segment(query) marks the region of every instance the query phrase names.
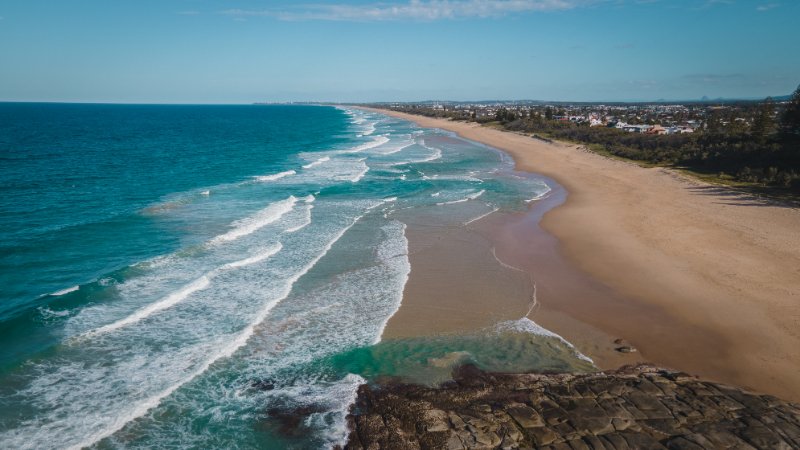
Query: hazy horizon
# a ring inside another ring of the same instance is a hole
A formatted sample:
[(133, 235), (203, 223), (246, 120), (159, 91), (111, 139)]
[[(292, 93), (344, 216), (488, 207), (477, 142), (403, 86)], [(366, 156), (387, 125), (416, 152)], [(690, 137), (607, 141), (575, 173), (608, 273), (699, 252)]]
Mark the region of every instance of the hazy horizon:
[(477, 104), (497, 102), (509, 102), (549, 104), (610, 104), (619, 103), (623, 104), (676, 103), (702, 103), (706, 102), (713, 103), (718, 101), (729, 102), (744, 102), (753, 101), (757, 102), (769, 98), (776, 99), (790, 97), (791, 93), (784, 94), (768, 95), (761, 97), (698, 98), (666, 99), (642, 99), (620, 100), (612, 99), (588, 101), (584, 100), (570, 100), (515, 98), (481, 99), (449, 99), (445, 98), (435, 99), (394, 100), (354, 101), (297, 100), (273, 101), (258, 100), (238, 102), (221, 102), (217, 103), (203, 102), (146, 102), (84, 101), (0, 100), (0, 103), (37, 103), (105, 105), (200, 106), (228, 106), (265, 105), (349, 105), (402, 103), (406, 104), (423, 103), (473, 103)]
[(178, 0), (112, 4), (91, 0), (56, 4), (36, 0), (0, 6), (0, 39), (11, 44), (0, 48), (5, 70), (0, 71), (0, 101), (159, 104), (244, 104), (256, 102), (333, 102), (342, 103), (440, 100), (461, 101), (530, 99), (553, 102), (630, 102), (683, 101), (699, 99), (756, 99), (790, 94), (800, 81), (800, 60), (789, 57), (800, 44), (800, 35), (793, 31), (794, 19), (800, 15), (800, 3), (768, 0), (444, 0), (302, 2), (243, 0)]

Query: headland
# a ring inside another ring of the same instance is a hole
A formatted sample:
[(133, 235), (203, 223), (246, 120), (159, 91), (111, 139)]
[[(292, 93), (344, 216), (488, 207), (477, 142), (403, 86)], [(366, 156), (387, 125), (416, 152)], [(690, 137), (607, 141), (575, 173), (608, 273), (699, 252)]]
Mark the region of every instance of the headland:
[(642, 365), (625, 367), (618, 370), (591, 374), (497, 374), (481, 372), (474, 367), (464, 366), (455, 371), (453, 380), (437, 389), (388, 381), (374, 386), (364, 385), (360, 387), (354, 413), (349, 417), (351, 432), (345, 449), (505, 449), (528, 448), (565, 449), (655, 449), (795, 448), (800, 444), (800, 407), (767, 395), (754, 394), (731, 386), (700, 380), (682, 373)]

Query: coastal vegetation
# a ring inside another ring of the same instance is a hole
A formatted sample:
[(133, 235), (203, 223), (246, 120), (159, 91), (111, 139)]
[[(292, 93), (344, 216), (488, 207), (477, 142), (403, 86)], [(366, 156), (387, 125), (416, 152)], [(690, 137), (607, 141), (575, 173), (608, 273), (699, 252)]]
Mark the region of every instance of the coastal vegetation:
[[(590, 150), (651, 165), (664, 166), (687, 170), (707, 179), (795, 197), (800, 193), (800, 86), (788, 101), (778, 105), (770, 98), (760, 102), (743, 102), (722, 108), (709, 105), (703, 107), (702, 122), (692, 133), (663, 134), (627, 132), (615, 127), (613, 122), (597, 126), (585, 121), (564, 120), (569, 116), (561, 108), (550, 106), (519, 108), (499, 107), (490, 115), (480, 116), (470, 111), (415, 105), (395, 106), (391, 109), (414, 114), (476, 122), (500, 127), (506, 130), (534, 135), (538, 138), (563, 140), (585, 144)], [(641, 122), (654, 122), (647, 119)]]

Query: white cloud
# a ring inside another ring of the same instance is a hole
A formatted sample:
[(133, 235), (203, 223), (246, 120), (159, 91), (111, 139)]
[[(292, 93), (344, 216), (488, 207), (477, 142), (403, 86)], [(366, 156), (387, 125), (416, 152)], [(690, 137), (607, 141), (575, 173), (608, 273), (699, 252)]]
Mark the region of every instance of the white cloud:
[(239, 17), (246, 16), (267, 16), (289, 21), (294, 20), (366, 21), (387, 21), (408, 20), (429, 21), (447, 19), (485, 18), (502, 16), (515, 13), (523, 13), (572, 9), (577, 6), (590, 3), (596, 0), (411, 0), (406, 3), (395, 4), (385, 3), (376, 3), (360, 5), (341, 4), (327, 5), (306, 5), (290, 10), (250, 10), (234, 9), (223, 11), (223, 14)]

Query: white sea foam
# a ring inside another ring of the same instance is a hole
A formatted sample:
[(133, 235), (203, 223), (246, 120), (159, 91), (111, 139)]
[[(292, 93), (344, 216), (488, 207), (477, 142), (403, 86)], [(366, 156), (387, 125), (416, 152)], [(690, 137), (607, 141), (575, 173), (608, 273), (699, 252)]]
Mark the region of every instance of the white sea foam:
[(80, 286), (76, 285), (77, 286), (74, 286), (57, 291), (50, 294), (48, 295), (55, 296), (62, 296), (80, 289)]
[(373, 122), (368, 125), (369, 128), (361, 134), (363, 135), (361, 136), (368, 136), (372, 134), (376, 131), (376, 126), (377, 122)]
[(429, 176), (425, 175), (421, 178), (424, 180), (447, 181), (463, 181), (479, 183), (483, 183), (483, 180), (480, 179), (473, 176), (455, 175), (435, 175)]
[[(319, 424), (319, 428), (328, 428), (327, 436), (331, 448), (339, 447), (343, 448), (347, 442), (347, 438), (349, 434), (349, 428), (347, 423), (346, 416), (349, 411), (351, 405), (355, 403), (357, 396), (358, 389), (361, 385), (366, 383), (366, 380), (360, 376), (353, 374), (348, 374), (342, 381), (337, 393), (333, 393), (334, 398), (340, 399), (337, 411), (339, 414), (337, 419), (331, 427), (326, 420)], [(329, 391), (328, 395), (332, 395)]]
[(322, 251), (296, 273), (287, 280), (282, 291), (275, 300), (271, 301), (260, 310), (253, 321), (238, 335), (235, 344), (237, 349), (243, 345), (253, 334), (256, 326), (262, 322), (269, 314), (271, 310), (288, 296), (296, 282), (307, 273), (328, 253), (335, 243), (339, 241), (344, 234), (364, 216), (360, 215), (353, 219), (351, 223), (339, 231), (324, 247)]
[(306, 183), (321, 186), (328, 186), (333, 182), (340, 182), (345, 181), (350, 182), (357, 177), (367, 167), (365, 162), (367, 158), (366, 155), (359, 157), (355, 157), (348, 154), (343, 154), (339, 151), (332, 151), (327, 153), (328, 160), (323, 163), (313, 166), (305, 170), (297, 179), (297, 184), (304, 184)]
[(365, 163), (363, 170), (350, 180), (351, 182), (355, 183), (361, 180), (366, 174), (369, 170), (369, 168)]
[(502, 322), (496, 325), (496, 329), (499, 331), (503, 331), (522, 332), (557, 339), (572, 349), (576, 357), (593, 364), (593, 360), (580, 352), (574, 345), (559, 335), (537, 324), (527, 317), (523, 317), (523, 318), (516, 320)]
[(380, 151), (375, 152), (379, 154), (385, 156), (394, 154), (398, 153), (407, 148), (415, 144), (415, 142), (411, 141), (402, 142), (395, 146), (387, 146), (381, 147)]
[(370, 142), (358, 146), (351, 149), (344, 150), (340, 150), (336, 153), (346, 154), (353, 153), (360, 153), (365, 151), (382, 145), (389, 142), (389, 138), (383, 135), (374, 137)]
[[(408, 260), (408, 243), (404, 233), (405, 226), (396, 220), (379, 228), (382, 238), (375, 252), (376, 260), (374, 265), (343, 273), (334, 282), (293, 297), (291, 302), (284, 302), (273, 311), (271, 323), (258, 331), (271, 343), (280, 347), (280, 351), (273, 355), (254, 354), (250, 373), (272, 378), (277, 372), (278, 386), (257, 403), (270, 403), (270, 398), (294, 405), (314, 405), (319, 410), (305, 420), (305, 425), (315, 432), (322, 433), (326, 441), (325, 448), (341, 443), (345, 436), (346, 414), (354, 399), (351, 393), (361, 379), (352, 375), (333, 381), (321, 374), (302, 375), (300, 380), (294, 377), (286, 384), (280, 383), (281, 369), (311, 364), (325, 356), (378, 342), (387, 321), (399, 307), (410, 268)], [(347, 333), (339, 333), (340, 325), (354, 315), (358, 315), (360, 325)], [(249, 348), (262, 347), (255, 340)], [(382, 201), (372, 207), (387, 203)]]
[(210, 366), (219, 359), (230, 357), (245, 342), (234, 341), (232, 344), (222, 348), (211, 354), (209, 358), (204, 362), (194, 371), (190, 373), (172, 385), (154, 395), (147, 398), (142, 401), (132, 404), (131, 407), (115, 417), (112, 421), (103, 428), (90, 433), (80, 442), (67, 448), (71, 450), (79, 450), (91, 446), (99, 441), (108, 437), (120, 430), (128, 423), (144, 415), (151, 409), (159, 405), (163, 399), (169, 396), (182, 386), (207, 371)]
[(395, 270), (398, 274), (396, 278), (396, 285), (394, 289), (396, 296), (391, 312), (382, 322), (379, 327), (379, 331), (373, 345), (381, 341), (384, 330), (390, 318), (399, 310), (402, 300), (403, 292), (411, 270), (410, 263), (408, 256), (409, 250), (409, 244), (405, 235), (406, 225), (398, 221), (393, 221), (384, 227), (384, 231), (389, 237), (378, 248), (378, 257), (382, 260), (384, 264), (394, 264), (398, 266)]
[(358, 172), (349, 172), (342, 174), (337, 174), (333, 176), (333, 179), (340, 181), (349, 181), (353, 183), (360, 181), (366, 174), (369, 170), (369, 166), (365, 162), (366, 157), (355, 161), (358, 165), (357, 169), (353, 168)]
[(457, 200), (442, 202), (437, 203), (438, 206), (454, 204), (465, 202), (476, 199), (483, 195), (485, 193), (485, 189), (477, 192), (466, 195), (465, 197)]
[(417, 163), (421, 163), (434, 161), (440, 159), (442, 156), (442, 152), (441, 150), (437, 148), (438, 149), (433, 149), (433, 154), (428, 157), (415, 161), (413, 162)]
[(114, 331), (136, 323), (160, 311), (173, 307), (186, 299), (193, 294), (209, 287), (212, 279), (224, 271), (240, 268), (267, 260), (279, 252), (282, 248), (282, 244), (278, 242), (256, 255), (226, 264), (207, 273), (176, 291), (120, 320), (85, 333), (82, 337), (91, 337)]
[[(521, 272), (526, 273), (526, 271), (520, 268), (511, 265), (506, 263), (499, 258), (496, 253), (496, 247), (492, 247), (492, 253), (496, 261), (501, 265), (507, 268), (517, 271)], [(535, 296), (534, 299), (535, 301)]]
[(308, 169), (319, 165), (324, 163), (328, 161), (330, 161), (330, 157), (326, 156), (324, 156), (308, 164), (301, 166), (305, 169)]
[(291, 195), (289, 198), (272, 204), (250, 217), (236, 221), (231, 224), (232, 229), (226, 233), (215, 237), (209, 242), (212, 244), (219, 244), (235, 240), (252, 233), (280, 219), (284, 215), (292, 210), (298, 199)]
[(113, 278), (110, 277), (106, 277), (101, 279), (96, 282), (101, 286), (105, 287), (117, 284), (117, 280)]
[(428, 162), (440, 159), (442, 156), (442, 150), (438, 148), (427, 145), (424, 139), (420, 141), (420, 145), (429, 150), (434, 152), (428, 157), (414, 162), (419, 163)]
[[(80, 436), (80, 442), (66, 436), (67, 442), (72, 442), (64, 447), (77, 449), (90, 446), (122, 429), (125, 425), (142, 416), (180, 388), (208, 370), (213, 364), (221, 359), (231, 357), (234, 353), (245, 345), (254, 334), (256, 327), (264, 321), (275, 307), (288, 297), (296, 282), (312, 269), (330, 250), (348, 230), (360, 220), (362, 216), (356, 216), (350, 223), (334, 234), (317, 255), (282, 283), (282, 287), (255, 314), (244, 328), (238, 332), (225, 338), (222, 345), (215, 347), (210, 347), (207, 351), (194, 353), (206, 356), (202, 361), (193, 365), (193, 369), (184, 376), (177, 379), (174, 383), (152, 395), (137, 401), (128, 402), (126, 409), (117, 413), (101, 423), (95, 421), (90, 424), (89, 431), (79, 435), (71, 434), (72, 437)], [(38, 428), (43, 440), (46, 433), (55, 431), (50, 423), (46, 430)], [(18, 429), (14, 431), (18, 438), (23, 430)], [(348, 405), (352, 400), (352, 394), (346, 397)], [(219, 338), (213, 343), (220, 343)], [(340, 420), (344, 419), (343, 413)]]
[(39, 307), (38, 310), (44, 319), (48, 319), (65, 317), (70, 315), (70, 311), (66, 310), (56, 311), (46, 307)]
[(385, 168), (381, 168), (382, 171), (388, 173), (400, 174), (407, 173), (411, 170), (407, 169), (398, 169), (387, 167)]
[(253, 336), (256, 326), (262, 323), (275, 307), (289, 296), (296, 282), (311, 270), (330, 250), (337, 241), (364, 216), (358, 216), (352, 220), (352, 222), (339, 231), (324, 247), (320, 253), (319, 253), (284, 283), (284, 287), (278, 295), (259, 310), (253, 320), (228, 343), (220, 354), (211, 360), (205, 365), (205, 369), (218, 359), (232, 355), (237, 350), (246, 344), (249, 339)]
[(526, 203), (529, 203), (540, 200), (546, 197), (551, 193), (551, 189), (548, 187), (546, 187), (546, 190), (532, 198), (525, 200)]
[(478, 221), (498, 211), (499, 209), (498, 207), (494, 207), (492, 210), (484, 214), (478, 216), (463, 223), (465, 226), (477, 221)]
[(285, 230), (285, 233), (293, 233), (298, 231), (302, 229), (311, 224), (312, 220), (311, 213), (312, 208), (313, 209), (314, 205), (309, 203), (305, 207), (305, 216), (303, 222), (300, 223), (294, 226), (290, 227)]
[(200, 193), (203, 196), (209, 196), (211, 192), (210, 190), (205, 190)]
[[(329, 357), (379, 341), (387, 321), (399, 307), (410, 268), (405, 226), (388, 216), (400, 192), (392, 189), (399, 172), (379, 182), (383, 167), (395, 160), (437, 156), (437, 152), (414, 147), (397, 156), (384, 158), (412, 145), (407, 133), (377, 146), (375, 140), (344, 153), (365, 153), (341, 156), (337, 150), (305, 154), (303, 170), (276, 178), (278, 174), (262, 177), (298, 196), (268, 204), (261, 210), (233, 223), (205, 245), (182, 249), (174, 254), (135, 267), (118, 286), (108, 288), (115, 300), (72, 310), (64, 321), (67, 336), (80, 335), (124, 316), (128, 322), (99, 338), (65, 342), (63, 353), (45, 362), (32, 362), (24, 375), (27, 384), (16, 392), (14, 401), (28, 406), (14, 428), (0, 431), (0, 440), (15, 448), (74, 447), (99, 443), (103, 446), (193, 448), (220, 447), (219, 436), (242, 436), (241, 448), (253, 443), (247, 428), (264, 405), (310, 405), (320, 408), (305, 421), (310, 439), (327, 448), (342, 443), (346, 436), (346, 414), (363, 379), (355, 375), (333, 377), (320, 363)], [(265, 192), (254, 180), (224, 189), (212, 185), (215, 195), (179, 210), (190, 234), (199, 229), (203, 233)], [(368, 171), (380, 202), (348, 199), (351, 189), (328, 189), (363, 180)], [(478, 185), (441, 185), (433, 196), (447, 201), (468, 195), (480, 196)], [(340, 240), (346, 255), (356, 251), (366, 260), (373, 257), (374, 265), (344, 262), (335, 243)], [(404, 193), (402, 207), (437, 201), (426, 199), (431, 192)], [(275, 390), (262, 392), (252, 388), (253, 379), (275, 380)], [(220, 432), (212, 436), (190, 429), (197, 423), (208, 423)], [(148, 313), (149, 304), (162, 302), (176, 296), (184, 298)], [(341, 238), (361, 217), (365, 219), (352, 239)], [(358, 113), (362, 121), (361, 129), (374, 120), (372, 115)], [(341, 333), (354, 316), (360, 325)], [(314, 191), (327, 193), (319, 198), (301, 196)], [(191, 284), (201, 284), (204, 276), (208, 284), (192, 291)], [(312, 279), (300, 280), (317, 266)], [(198, 201), (198, 190), (188, 195)]]
[(114, 331), (138, 322), (157, 312), (174, 306), (184, 300), (193, 293), (207, 288), (210, 283), (210, 278), (204, 275), (178, 290), (168, 295), (162, 299), (145, 307), (126, 317), (117, 321), (91, 331), (83, 335), (83, 337), (91, 337)]
[(425, 147), (432, 152), (426, 156), (416, 157), (417, 155), (408, 155), (411, 157), (408, 159), (386, 163), (387, 167), (402, 166), (412, 164), (428, 163), (442, 158), (443, 154), (441, 150), (435, 148)]
[(295, 175), (297, 172), (293, 170), (286, 171), (270, 175), (260, 176), (255, 176), (254, 179), (259, 182), (267, 182), (274, 181), (290, 176)]
[[(262, 252), (250, 257), (223, 265), (219, 270), (227, 270), (239, 268), (258, 263), (266, 260), (278, 253), (283, 247), (279, 241)], [(216, 273), (212, 273), (207, 276), (217, 275)]]

